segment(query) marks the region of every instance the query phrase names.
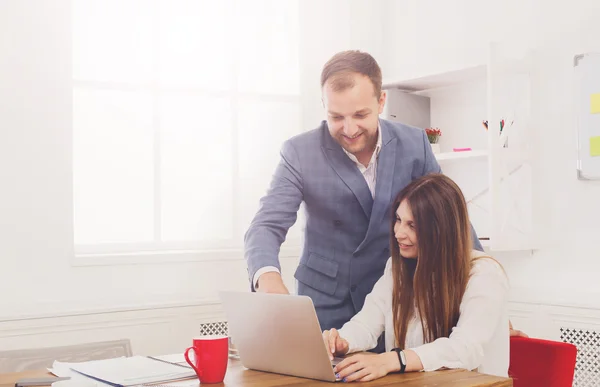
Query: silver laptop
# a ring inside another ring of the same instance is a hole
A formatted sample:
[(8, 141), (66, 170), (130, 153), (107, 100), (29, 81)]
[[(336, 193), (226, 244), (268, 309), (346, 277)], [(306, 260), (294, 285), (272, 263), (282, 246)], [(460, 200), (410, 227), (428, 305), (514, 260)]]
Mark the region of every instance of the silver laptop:
[(229, 333), (236, 348), (243, 366), (249, 369), (333, 382), (337, 381), (332, 367), (342, 359), (337, 358), (332, 362), (322, 338), (322, 334), (312, 300), (306, 296), (285, 295), (243, 292), (220, 292), (228, 323)]

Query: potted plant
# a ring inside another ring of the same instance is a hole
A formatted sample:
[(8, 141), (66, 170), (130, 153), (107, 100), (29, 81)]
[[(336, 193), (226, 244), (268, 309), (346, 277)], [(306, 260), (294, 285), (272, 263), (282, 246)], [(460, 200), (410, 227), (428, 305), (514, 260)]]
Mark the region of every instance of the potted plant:
[(439, 139), (439, 138), (442, 134), (440, 129), (438, 128), (426, 128), (425, 130), (430, 144), (431, 144), (432, 149), (434, 154), (440, 153), (440, 147), (438, 143)]

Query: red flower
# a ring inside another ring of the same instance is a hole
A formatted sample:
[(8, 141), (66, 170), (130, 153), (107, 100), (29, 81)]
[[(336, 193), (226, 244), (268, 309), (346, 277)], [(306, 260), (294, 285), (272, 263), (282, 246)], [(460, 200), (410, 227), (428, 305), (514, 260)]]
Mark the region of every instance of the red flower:
[(436, 128), (427, 128), (425, 129), (427, 136), (441, 136), (442, 134), (440, 129)]

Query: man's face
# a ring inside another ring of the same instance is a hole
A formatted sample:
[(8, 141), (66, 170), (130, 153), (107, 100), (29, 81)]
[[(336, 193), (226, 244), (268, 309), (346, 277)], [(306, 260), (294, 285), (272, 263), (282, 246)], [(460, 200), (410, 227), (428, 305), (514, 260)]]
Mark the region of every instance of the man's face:
[(353, 154), (358, 158), (371, 155), (377, 142), (378, 130), (378, 116), (383, 110), (385, 102), (385, 95), (383, 91), (378, 99), (375, 95), (374, 86), (368, 77), (361, 74), (351, 74), (354, 85), (341, 91), (334, 91), (329, 79), (323, 87), (323, 101), (327, 114), (327, 121), (330, 134), (344, 149)]

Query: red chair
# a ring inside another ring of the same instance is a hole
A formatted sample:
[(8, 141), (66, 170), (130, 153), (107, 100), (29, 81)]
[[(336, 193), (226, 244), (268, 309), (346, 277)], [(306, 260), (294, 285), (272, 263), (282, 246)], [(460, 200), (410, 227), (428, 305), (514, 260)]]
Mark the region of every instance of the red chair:
[(539, 339), (519, 337), (510, 337), (510, 356), (509, 375), (513, 380), (513, 387), (572, 387), (577, 353), (577, 349), (574, 344)]

